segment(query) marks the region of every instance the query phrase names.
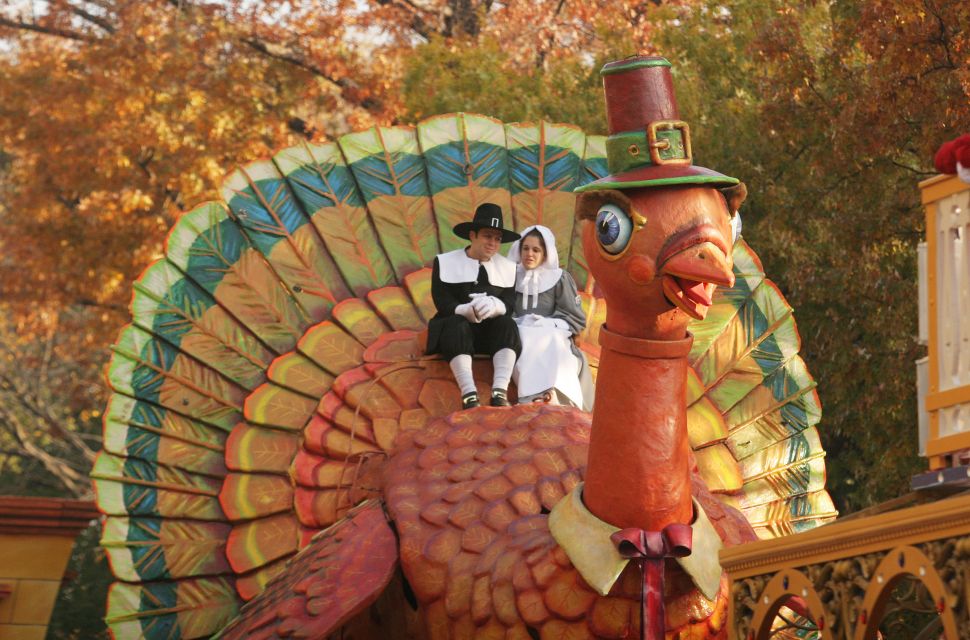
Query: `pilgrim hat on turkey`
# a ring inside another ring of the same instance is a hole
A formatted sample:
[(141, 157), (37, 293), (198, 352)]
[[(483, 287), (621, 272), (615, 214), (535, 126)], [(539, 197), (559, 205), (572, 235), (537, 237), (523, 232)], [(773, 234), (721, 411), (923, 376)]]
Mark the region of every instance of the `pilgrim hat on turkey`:
[(520, 234), (503, 228), (503, 216), (502, 209), (499, 205), (492, 203), (483, 203), (477, 207), (472, 221), (459, 223), (453, 227), (454, 234), (463, 239), (469, 239), (469, 232), (487, 228), (497, 229), (502, 232), (501, 243), (507, 243), (520, 239)]
[(577, 188), (575, 192), (700, 184), (718, 188), (736, 185), (739, 180), (693, 164), (689, 125), (680, 119), (672, 82), (670, 63), (663, 57), (637, 56), (608, 63), (601, 69), (605, 90), (609, 136), (605, 142), (609, 175)]

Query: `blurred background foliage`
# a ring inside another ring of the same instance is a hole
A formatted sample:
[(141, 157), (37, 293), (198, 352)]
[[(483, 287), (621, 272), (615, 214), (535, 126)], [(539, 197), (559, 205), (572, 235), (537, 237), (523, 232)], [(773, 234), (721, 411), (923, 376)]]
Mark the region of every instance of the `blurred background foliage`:
[(0, 396), (0, 493), (91, 497), (85, 474), (100, 444), (100, 416), (107, 395), (101, 376), (115, 334), (126, 321), (131, 282), (161, 251), (166, 232), (181, 212), (217, 195), (221, 179), (235, 167), (304, 138), (322, 141), (371, 124), (409, 123), (438, 112), (481, 112), (509, 122), (540, 119), (577, 124), (590, 133), (607, 132), (599, 69), (603, 62), (637, 53), (661, 54), (672, 60), (682, 116), (691, 123), (696, 162), (745, 180), (750, 194), (743, 210), (744, 234), (796, 311), (806, 362), (819, 383), (824, 415), (820, 431), (828, 456), (829, 488), (843, 514), (898, 495), (924, 464), (916, 455), (915, 359), (924, 353), (917, 343), (916, 248), (924, 229), (916, 182), (932, 175), (932, 154), (941, 142), (970, 131), (970, 3), (941, 0), (692, 0), (654, 1), (490, 0), (63, 0), (56, 2), (0, 1)]

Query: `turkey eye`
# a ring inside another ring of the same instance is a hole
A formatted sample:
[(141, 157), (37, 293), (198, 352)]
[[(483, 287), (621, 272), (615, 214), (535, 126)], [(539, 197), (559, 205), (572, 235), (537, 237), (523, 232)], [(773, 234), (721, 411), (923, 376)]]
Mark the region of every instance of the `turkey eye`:
[(630, 242), (633, 226), (631, 219), (621, 208), (613, 204), (606, 204), (599, 208), (596, 218), (596, 232), (599, 243), (606, 252), (612, 255), (617, 255), (623, 251)]

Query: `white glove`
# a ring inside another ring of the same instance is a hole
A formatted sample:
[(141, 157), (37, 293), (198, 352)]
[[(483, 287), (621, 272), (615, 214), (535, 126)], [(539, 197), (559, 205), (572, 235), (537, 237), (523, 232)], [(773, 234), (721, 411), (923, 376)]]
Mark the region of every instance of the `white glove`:
[(469, 294), (472, 297), (471, 304), (474, 309), (477, 316), (483, 320), (488, 318), (494, 307), (491, 297), (483, 294)]
[(960, 180), (966, 183), (970, 183), (970, 166), (965, 166), (958, 162), (956, 163), (957, 169), (957, 175), (959, 176)]
[(479, 317), (476, 313), (471, 303), (457, 305), (455, 309), (455, 314), (465, 317), (470, 323), (478, 323), (481, 321)]
[(492, 296), (488, 296), (491, 305), (491, 309), (489, 313), (486, 317), (489, 318), (505, 315), (507, 311), (505, 304), (499, 298)]
[(501, 300), (493, 296), (489, 296), (483, 293), (473, 293), (468, 295), (473, 299), (471, 303), (478, 317), (483, 320), (503, 315), (506, 313), (506, 306)]

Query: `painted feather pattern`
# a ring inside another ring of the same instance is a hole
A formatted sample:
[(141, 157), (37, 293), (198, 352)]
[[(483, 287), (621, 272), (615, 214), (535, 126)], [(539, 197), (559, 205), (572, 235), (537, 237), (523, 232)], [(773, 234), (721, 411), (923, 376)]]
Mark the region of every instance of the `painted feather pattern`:
[[(575, 277), (590, 320), (579, 341), (597, 369), (598, 335), (607, 309), (586, 269), (574, 213), (574, 188), (606, 175), (605, 140), (567, 124), (504, 123), (479, 114), (432, 116), (414, 126), (376, 127), (324, 144), (305, 143), (234, 171), (223, 185), (224, 202), (204, 204), (182, 216), (170, 232), (163, 258), (146, 269), (134, 286), (131, 324), (120, 333), (107, 376), (113, 393), (104, 417), (104, 447), (92, 471), (99, 507), (107, 517), (102, 541), (118, 581), (111, 590), (106, 619), (116, 638), (196, 638), (215, 634), (261, 591), (285, 599), (298, 581), (308, 589), (292, 612), (250, 630), (253, 638), (293, 632), (302, 624), (325, 632), (353, 621), (348, 607), (385, 607), (371, 592), (395, 580), (398, 559), (406, 566), (415, 549), (396, 548), (384, 511), (386, 467), (400, 441), (419, 443), (414, 467), (434, 478), (441, 460), (462, 454), (441, 447), (442, 438), (489, 438), (475, 428), (448, 435), (440, 419), (458, 409), (459, 395), (446, 362), (423, 356), (422, 332), (433, 313), (429, 269), (435, 254), (462, 246), (450, 229), (484, 201), (502, 205), (508, 226), (543, 224), (553, 229), (562, 266)], [(791, 309), (764, 273), (756, 254), (741, 240), (734, 249), (735, 287), (719, 289), (707, 318), (690, 326), (694, 336), (687, 396), (689, 435), (700, 475), (716, 500), (739, 509), (762, 538), (784, 535), (832, 520), (836, 513), (824, 488), (824, 454), (816, 431), (822, 417), (814, 382), (798, 354), (800, 342)], [(430, 508), (400, 461), (392, 518), (398, 528), (418, 520), (463, 528), (461, 538), (428, 540), (447, 563), (412, 588), (446, 616), (445, 632), (501, 616), (548, 620), (550, 635), (569, 637), (582, 614), (606, 634), (629, 631), (630, 601), (611, 598), (587, 611), (589, 591), (548, 552), (548, 533), (515, 531), (508, 580), (489, 585), (475, 578), (468, 559), (488, 551), (510, 510), (541, 515), (581, 477), (583, 433), (558, 433), (537, 423), (505, 443), (480, 443), (474, 456), (452, 460), (443, 496), (453, 509)], [(512, 582), (545, 584), (555, 582), (547, 598), (508, 600)], [(336, 543), (350, 535), (370, 563), (337, 567), (350, 548)], [(501, 457), (517, 455), (524, 446), (543, 475)], [(347, 607), (319, 590), (329, 574)], [(489, 362), (475, 361), (475, 380), (488, 380)], [(254, 621), (264, 604), (243, 609)], [(317, 578), (299, 572), (317, 566)]]

